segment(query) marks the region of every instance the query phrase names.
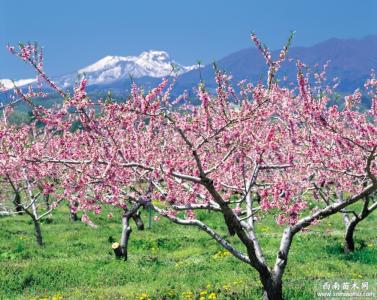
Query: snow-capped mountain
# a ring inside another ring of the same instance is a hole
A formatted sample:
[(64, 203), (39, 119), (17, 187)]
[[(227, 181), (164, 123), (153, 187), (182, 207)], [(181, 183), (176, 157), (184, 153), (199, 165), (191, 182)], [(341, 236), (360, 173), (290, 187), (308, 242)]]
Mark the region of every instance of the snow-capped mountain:
[(170, 59), (169, 54), (164, 51), (157, 51), (152, 50), (143, 52), (138, 56), (107, 56), (94, 63), (79, 70), (76, 73), (63, 76), (56, 81), (65, 87), (72, 85), (79, 75), (80, 77), (84, 76), (88, 81), (88, 85), (95, 85), (108, 84), (116, 81), (125, 79), (146, 77), (159, 78), (166, 76), (172, 75), (173, 65), (175, 74), (182, 74), (192, 70), (197, 66), (183, 66)]
[[(107, 85), (122, 80), (127, 80), (131, 78), (139, 78), (144, 77), (159, 78), (175, 74), (180, 75), (196, 68), (198, 66), (183, 66), (171, 59), (168, 53), (164, 51), (159, 51), (151, 50), (143, 52), (138, 56), (107, 56), (90, 65), (80, 69), (78, 71), (58, 77), (52, 78), (58, 85), (64, 88), (72, 86), (78, 77), (85, 77), (88, 81), (87, 85)], [(15, 82), (17, 86), (21, 87), (35, 82), (35, 79), (23, 79)], [(13, 87), (12, 80), (4, 79), (0, 81), (8, 90)], [(174, 73), (172, 72), (174, 65)]]

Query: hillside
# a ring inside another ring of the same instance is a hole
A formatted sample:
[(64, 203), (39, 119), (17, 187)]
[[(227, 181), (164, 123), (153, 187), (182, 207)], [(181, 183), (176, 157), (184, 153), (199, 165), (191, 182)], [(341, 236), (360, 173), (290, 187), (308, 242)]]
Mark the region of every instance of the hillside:
[[(338, 39), (331, 39), (310, 47), (292, 47), (289, 52), (288, 58), (299, 59), (313, 70), (317, 64), (320, 68), (328, 61), (330, 61), (327, 71), (329, 79), (337, 77), (342, 81), (337, 89), (341, 92), (349, 92), (363, 85), (364, 81), (368, 78), (372, 69), (377, 67), (377, 34), (360, 39), (350, 39), (346, 40)], [(216, 62), (220, 69), (224, 70), (232, 75), (234, 83), (244, 79), (255, 82), (266, 77), (266, 68), (264, 60), (256, 48), (251, 47), (231, 54), (221, 59)], [(181, 76), (178, 84), (180, 89), (189, 88), (197, 83), (199, 79), (199, 74), (196, 69)], [(280, 78), (287, 75), (289, 81), (294, 81), (296, 77), (296, 67), (294, 62), (285, 62), (277, 75)], [(215, 83), (213, 67), (208, 65), (201, 70), (203, 79), (209, 87), (213, 87)], [(273, 57), (279, 56), (280, 49), (272, 52)]]

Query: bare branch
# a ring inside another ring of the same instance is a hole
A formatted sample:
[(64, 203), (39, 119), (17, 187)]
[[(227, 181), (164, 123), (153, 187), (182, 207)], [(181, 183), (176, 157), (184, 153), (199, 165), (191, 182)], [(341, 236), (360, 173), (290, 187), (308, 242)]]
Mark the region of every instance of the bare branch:
[(169, 115), (165, 114), (165, 118), (166, 118), (173, 124), (174, 128), (180, 135), (189, 148), (192, 152), (193, 156), (195, 160), (201, 177), (205, 177), (205, 173), (203, 169), (201, 161), (197, 152), (197, 149), (195, 149), (192, 143), (191, 143), (186, 135), (182, 129), (178, 126), (177, 125), (174, 119), (172, 119)]
[(376, 176), (372, 173), (371, 169), (372, 163), (375, 157), (375, 153), (377, 148), (377, 146), (375, 146), (369, 156), (367, 160), (367, 164), (366, 169), (365, 169), (367, 173), (369, 178), (371, 179), (373, 184), (376, 185), (377, 185), (377, 180)]
[[(51, 212), (55, 209), (55, 205), (54, 208), (51, 208), (47, 211), (36, 218), (37, 222), (38, 221), (51, 213), (53, 213)], [(56, 201), (56, 204), (60, 203), (62, 200), (63, 199), (58, 199), (60, 200)]]
[(234, 146), (228, 151), (224, 157), (220, 162), (211, 168), (205, 171), (205, 175), (207, 175), (213, 172), (214, 171), (216, 171), (218, 167), (226, 161), (234, 151), (236, 149), (236, 145)]
[(290, 164), (284, 164), (282, 165), (260, 165), (259, 168), (261, 170), (280, 169), (285, 169), (293, 166)]
[(213, 205), (209, 203), (204, 203), (200, 204), (196, 204), (178, 205), (171, 205), (171, 209), (172, 208), (175, 210), (206, 210), (221, 211), (221, 210), (220, 206), (216, 205)]
[(226, 249), (237, 258), (244, 262), (249, 264), (251, 263), (249, 258), (244, 254), (237, 250), (228, 242), (217, 233), (214, 230), (204, 223), (198, 220), (187, 220), (181, 219), (177, 217), (169, 215), (163, 210), (153, 205), (152, 204), (153, 209), (157, 212), (162, 216), (177, 224), (183, 225), (194, 226), (195, 226), (206, 232), (208, 234), (214, 239), (223, 247)]
[(187, 175), (176, 172), (175, 172), (170, 173), (175, 177), (185, 180), (190, 181), (196, 183), (203, 183), (203, 180), (200, 178), (195, 176)]
[(368, 195), (374, 191), (377, 187), (373, 183), (359, 193), (341, 202), (336, 202), (316, 212), (311, 215), (299, 220), (296, 224), (291, 227), (293, 234), (310, 225), (313, 221), (322, 219), (326, 217), (334, 214), (338, 212), (344, 208), (354, 203)]

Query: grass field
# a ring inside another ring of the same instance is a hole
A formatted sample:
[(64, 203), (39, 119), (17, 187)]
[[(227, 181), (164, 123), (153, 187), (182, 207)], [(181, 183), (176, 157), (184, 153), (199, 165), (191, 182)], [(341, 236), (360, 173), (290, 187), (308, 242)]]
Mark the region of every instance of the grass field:
[[(107, 219), (106, 213), (92, 218), (99, 228), (93, 229), (80, 222), (68, 222), (68, 209), (62, 208), (53, 213), (53, 221), (42, 225), (45, 246), (41, 248), (36, 245), (33, 234), (33, 227), (27, 216), (0, 218), (0, 299), (202, 299), (261, 299), (262, 291), (255, 271), (236, 259), (216, 244), (209, 236), (195, 228), (190, 228), (172, 224), (165, 220), (153, 222), (152, 228), (141, 231), (133, 230), (130, 241), (129, 258), (127, 262), (115, 259), (111, 249), (111, 240), (117, 240), (120, 233), (120, 217), (115, 213), (113, 219)], [(286, 299), (317, 299), (315, 295), (316, 287), (322, 281), (336, 280), (340, 282), (368, 281), (370, 290), (377, 287), (377, 237), (376, 233), (377, 213), (360, 224), (357, 233), (357, 252), (344, 256), (341, 245), (343, 232), (343, 225), (339, 216), (335, 216), (322, 222), (320, 226), (313, 227), (310, 231), (299, 234), (294, 241), (284, 279), (284, 294)], [(271, 218), (257, 226), (268, 261), (273, 262), (278, 248), (282, 228), (275, 225)], [(198, 215), (201, 219), (212, 225), (219, 232), (226, 234), (221, 218), (215, 213)], [(147, 214), (143, 211), (143, 217), (147, 221)]]

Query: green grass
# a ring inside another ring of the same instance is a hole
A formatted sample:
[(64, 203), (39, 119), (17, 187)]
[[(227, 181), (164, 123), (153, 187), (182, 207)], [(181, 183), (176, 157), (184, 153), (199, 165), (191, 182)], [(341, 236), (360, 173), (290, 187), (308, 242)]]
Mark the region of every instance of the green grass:
[[(33, 226), (27, 216), (0, 218), (0, 299), (180, 299), (200, 299), (200, 291), (204, 300), (211, 294), (219, 299), (261, 299), (262, 292), (257, 273), (245, 264), (231, 256), (214, 242), (209, 236), (195, 228), (182, 227), (163, 220), (153, 223), (152, 229), (138, 231), (133, 227), (129, 248), (129, 261), (116, 260), (111, 249), (111, 239), (117, 240), (120, 233), (120, 217), (116, 212), (111, 220), (106, 217), (106, 213), (92, 218), (99, 228), (93, 229), (80, 222), (69, 222), (67, 209), (62, 208), (53, 214), (53, 221), (42, 225), (45, 247), (38, 247), (34, 241)], [(376, 268), (377, 262), (377, 239), (375, 228), (377, 219), (375, 214), (361, 224), (356, 234), (358, 247), (355, 253), (347, 255), (342, 254), (342, 245), (343, 225), (339, 216), (335, 216), (322, 222), (321, 226), (315, 226), (309, 231), (296, 236), (291, 251), (284, 279), (284, 294), (287, 299), (315, 299), (315, 288), (320, 280), (351, 281), (355, 279), (369, 281), (370, 287), (377, 278)], [(274, 261), (280, 239), (282, 228), (277, 226), (271, 218), (258, 225), (258, 234), (262, 239), (262, 244), (266, 257), (270, 264)], [(199, 214), (200, 219), (208, 223), (225, 236), (226, 230), (220, 217), (217, 213)], [(241, 244), (234, 238), (229, 238), (239, 249), (243, 249)], [(147, 213), (143, 211), (143, 217), (147, 221)]]

